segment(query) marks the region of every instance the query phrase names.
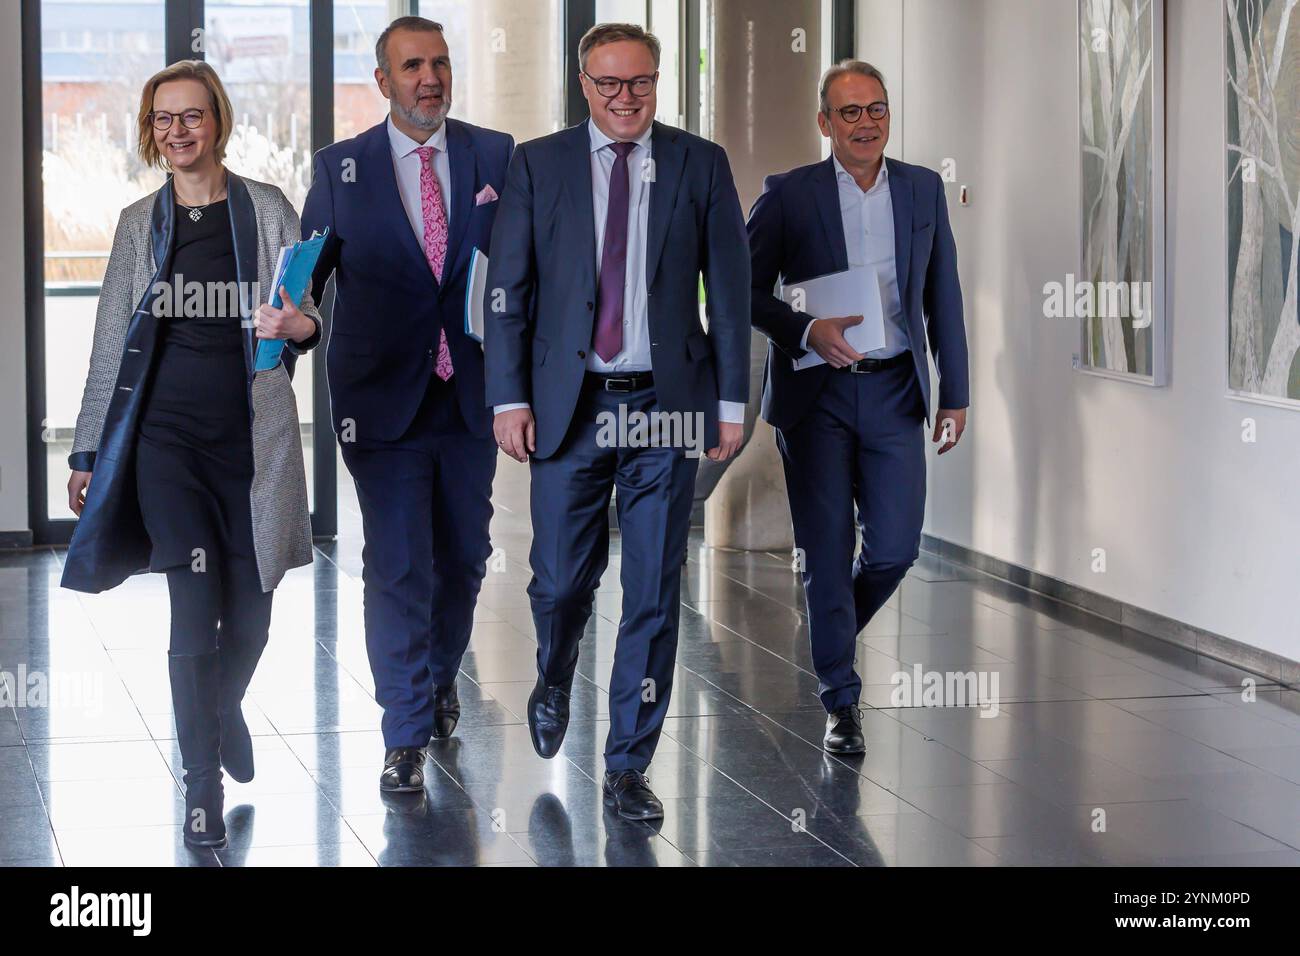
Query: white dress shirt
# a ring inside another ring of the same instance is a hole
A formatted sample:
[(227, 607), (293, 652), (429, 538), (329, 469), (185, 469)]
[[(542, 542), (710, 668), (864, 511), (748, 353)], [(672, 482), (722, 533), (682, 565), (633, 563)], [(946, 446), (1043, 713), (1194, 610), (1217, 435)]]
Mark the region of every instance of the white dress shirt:
[[(629, 194), (626, 261), (623, 307), (623, 349), (607, 363), (592, 348), (587, 350), (586, 368), (604, 374), (652, 371), (652, 361), (648, 320), (646, 266), (650, 198), (653, 181), (652, 148), (652, 127), (648, 127), (644, 133), (634, 141), (636, 145), (628, 156)], [(596, 273), (599, 278), (609, 200), (609, 187), (616, 156), (611, 146), (618, 141), (606, 136), (590, 118), (588, 124), (596, 254)], [(745, 405), (739, 402), (719, 401), (719, 421), (743, 424)], [(528, 407), (527, 402), (494, 406), (494, 413)]]
[[(885, 344), (882, 348), (864, 353), (868, 358), (883, 359), (898, 355), (910, 348), (898, 285), (893, 212), (888, 176), (888, 163), (882, 160), (880, 171), (870, 189), (863, 191), (853, 177), (832, 153), (833, 164), (836, 174), (841, 215), (849, 267), (872, 266), (879, 279), (884, 320)], [(809, 332), (815, 319), (811, 319), (805, 328), (800, 345), (806, 350)]]
[(402, 202), (421, 249), (423, 250), (425, 229), (421, 196), (421, 161), (417, 150), (423, 146), (433, 147), (435, 151), (431, 157), (434, 172), (440, 187), (448, 228), (451, 221), (451, 197), (450, 166), (446, 148), (446, 125), (445, 120), (425, 143), (419, 143), (398, 129), (389, 115), (387, 126), (397, 183)]

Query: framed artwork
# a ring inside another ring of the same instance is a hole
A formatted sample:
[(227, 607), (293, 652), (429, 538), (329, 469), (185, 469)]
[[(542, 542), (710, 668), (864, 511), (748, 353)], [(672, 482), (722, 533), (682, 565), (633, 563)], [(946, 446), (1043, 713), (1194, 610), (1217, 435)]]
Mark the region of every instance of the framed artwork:
[(1076, 369), (1156, 386), (1166, 383), (1167, 347), (1164, 307), (1164, 233), (1163, 0), (1078, 0), (1078, 45), (1081, 211), (1080, 276), (1070, 276), (1063, 293), (1082, 327)]
[(1295, 0), (1224, 0), (1225, 22), (1226, 265), (1227, 271), (1228, 391), (1234, 397), (1300, 408), (1300, 304), (1297, 300), (1297, 264), (1300, 230), (1300, 7)]

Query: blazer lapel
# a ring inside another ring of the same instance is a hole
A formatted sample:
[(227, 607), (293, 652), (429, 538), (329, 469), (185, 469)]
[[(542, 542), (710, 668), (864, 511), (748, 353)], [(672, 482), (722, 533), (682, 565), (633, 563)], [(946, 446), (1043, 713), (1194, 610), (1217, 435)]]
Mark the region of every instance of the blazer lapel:
[(451, 206), (452, 214), (450, 223), (448, 260), (444, 265), (444, 288), (451, 285), (450, 278), (467, 258), (469, 250), (465, 241), (469, 220), (474, 207), (477, 176), (476, 155), (469, 132), (458, 122), (447, 119), (447, 145), (451, 179)]
[(174, 208), (174, 190), (172, 177), (168, 176), (156, 197), (151, 212), (150, 236), (156, 280), (158, 275), (170, 261), (173, 241), (175, 223)]
[[(258, 262), (258, 232), (256, 214), (246, 186), (240, 177), (228, 172), (228, 208), (231, 225), (238, 283), (241, 290), (257, 290), (257, 297), (271, 299), (275, 290), (262, 290), (259, 285)], [(245, 357), (248, 376), (252, 379), (257, 342), (251, 318), (261, 301), (245, 301), (241, 292), (241, 306)]]
[(676, 130), (655, 121), (652, 133), (652, 172), (646, 258), (646, 276), (647, 288), (652, 287), (663, 250), (675, 203), (675, 199), (685, 163), (686, 147), (678, 141)]
[[(573, 253), (585, 279), (586, 298), (594, 303), (596, 295), (596, 254), (594, 208), (592, 192), (591, 150), (587, 121), (583, 121), (567, 130), (565, 148), (565, 170), (561, 171), (563, 190), (567, 195), (569, 208), (552, 210), (551, 215), (560, 217), (561, 227), (559, 234), (571, 236)], [(594, 321), (594, 313), (585, 312), (589, 321)]]
[(847, 249), (839, 197), (839, 187), (832, 158), (818, 165), (814, 175), (814, 201), (824, 229), (827, 243), (832, 255), (834, 268), (831, 272), (840, 272), (848, 269)]
[(900, 300), (905, 304), (910, 262), (912, 221), (913, 217), (913, 189), (910, 181), (895, 162), (885, 159), (888, 165), (889, 187), (894, 220), (895, 262)]
[(364, 168), (357, 171), (358, 177), (366, 177), (376, 185), (370, 198), (377, 208), (373, 221), (378, 224), (390, 224), (397, 234), (397, 241), (404, 254), (415, 262), (436, 288), (437, 283), (424, 252), (421, 239), (417, 238), (408, 218), (397, 183), (392, 150), (385, 122), (374, 127), (365, 134), (367, 141), (362, 157)]

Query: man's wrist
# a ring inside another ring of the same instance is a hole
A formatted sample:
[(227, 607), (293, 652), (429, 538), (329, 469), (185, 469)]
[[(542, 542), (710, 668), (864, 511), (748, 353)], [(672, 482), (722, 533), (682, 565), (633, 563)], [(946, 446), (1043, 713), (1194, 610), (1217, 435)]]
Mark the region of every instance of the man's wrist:
[(808, 350), (808, 341), (811, 329), (817, 319), (815, 318), (810, 319), (805, 327), (800, 343), (801, 348), (806, 351)]

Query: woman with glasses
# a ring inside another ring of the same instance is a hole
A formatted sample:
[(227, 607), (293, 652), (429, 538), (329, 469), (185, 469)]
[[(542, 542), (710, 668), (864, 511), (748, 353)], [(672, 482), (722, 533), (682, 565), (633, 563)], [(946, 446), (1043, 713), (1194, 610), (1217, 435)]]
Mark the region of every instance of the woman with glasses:
[[(267, 304), (280, 248), (300, 238), (299, 217), (278, 187), (237, 177), (222, 164), (232, 127), (232, 106), (215, 71), (202, 61), (181, 61), (152, 76), (143, 89), (138, 119), (139, 153), (146, 163), (171, 173), (160, 190), (122, 210), (101, 290), (89, 371), (70, 458), (69, 505), (80, 518), (66, 558), (63, 586), (98, 593), (145, 569), (166, 574), (171, 607), (169, 674), (185, 787), (184, 840), (194, 848), (224, 845), (222, 768), (241, 783), (254, 776), (252, 741), (240, 705), (267, 640), (273, 591), (287, 570), (310, 563), (312, 554), (302, 446), (290, 376), (295, 357), (320, 342), (320, 320), (309, 294), (295, 305), (282, 291), (282, 309)], [(283, 340), (282, 361), (271, 369), (253, 371), (258, 340)]]

